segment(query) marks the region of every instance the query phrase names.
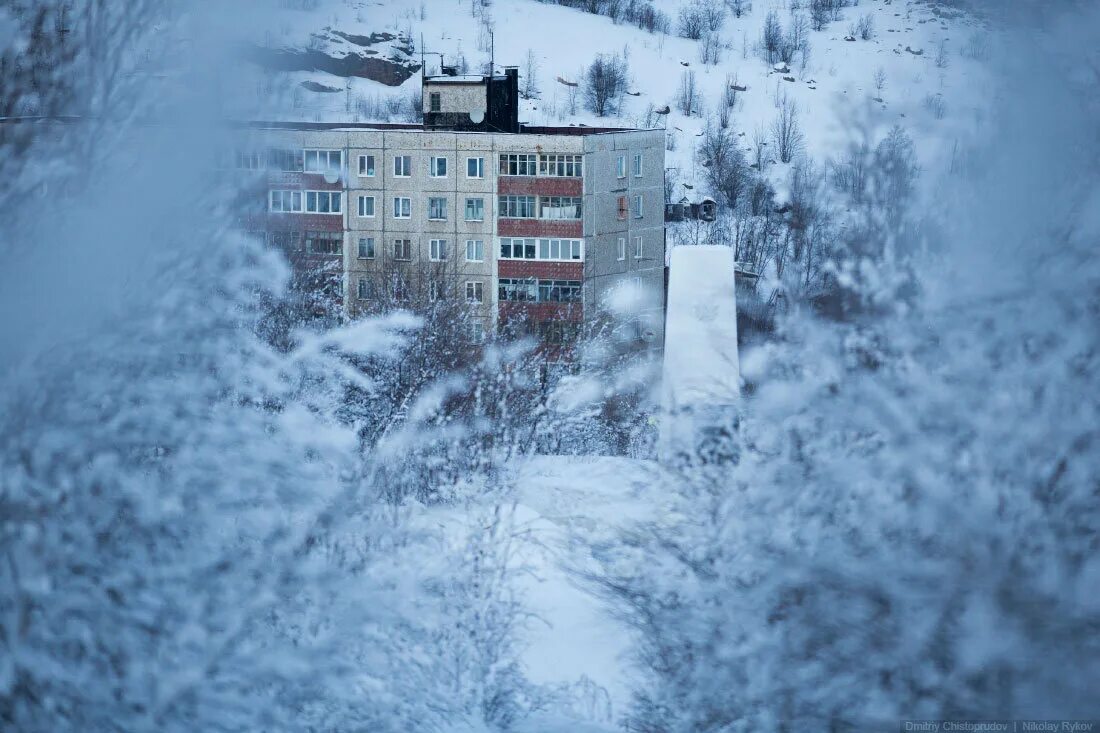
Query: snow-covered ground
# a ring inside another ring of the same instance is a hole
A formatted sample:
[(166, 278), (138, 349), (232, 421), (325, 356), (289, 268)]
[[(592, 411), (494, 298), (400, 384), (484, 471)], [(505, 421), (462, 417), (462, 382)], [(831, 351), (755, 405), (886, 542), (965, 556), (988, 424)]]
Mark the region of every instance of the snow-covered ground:
[(569, 569), (584, 566), (590, 544), (606, 537), (625, 522), (644, 519), (661, 510), (661, 496), (655, 491), (660, 467), (649, 462), (609, 457), (538, 456), (525, 460), (514, 468), (519, 503), (518, 518), (532, 538), (525, 555), (534, 572), (525, 576), (523, 588), (527, 605), (539, 618), (528, 627), (525, 661), (530, 680), (545, 685), (574, 684), (584, 676), (607, 691), (610, 720), (602, 720), (605, 710), (595, 704), (596, 722), (612, 722), (623, 714), (630, 690), (629, 634), (619, 621), (610, 617), (590, 591), (577, 585)]

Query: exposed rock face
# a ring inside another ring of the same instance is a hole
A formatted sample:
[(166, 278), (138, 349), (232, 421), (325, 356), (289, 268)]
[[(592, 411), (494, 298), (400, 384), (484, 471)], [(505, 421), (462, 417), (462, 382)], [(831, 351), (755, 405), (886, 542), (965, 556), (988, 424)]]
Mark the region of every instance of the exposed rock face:
[[(254, 46), (249, 49), (249, 58), (263, 67), (281, 71), (322, 71), (341, 77), (359, 77), (373, 80), (389, 86), (398, 86), (420, 70), (420, 64), (413, 60), (413, 46), (409, 39), (388, 33), (373, 33), (369, 36), (353, 35), (327, 28), (312, 36), (309, 48), (282, 47), (278, 48)], [(385, 46), (390, 53), (384, 58), (374, 46)]]

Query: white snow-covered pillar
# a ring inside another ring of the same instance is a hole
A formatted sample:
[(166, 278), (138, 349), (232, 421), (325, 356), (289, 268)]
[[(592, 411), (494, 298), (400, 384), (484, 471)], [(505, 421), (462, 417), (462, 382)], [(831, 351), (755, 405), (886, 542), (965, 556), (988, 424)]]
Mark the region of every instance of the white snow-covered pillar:
[(740, 381), (737, 338), (734, 255), (732, 248), (721, 246), (677, 246), (670, 253), (662, 384), (662, 408), (658, 449), (662, 461), (673, 461), (697, 456), (707, 445), (728, 435), (731, 426), (736, 425), (740, 395)]

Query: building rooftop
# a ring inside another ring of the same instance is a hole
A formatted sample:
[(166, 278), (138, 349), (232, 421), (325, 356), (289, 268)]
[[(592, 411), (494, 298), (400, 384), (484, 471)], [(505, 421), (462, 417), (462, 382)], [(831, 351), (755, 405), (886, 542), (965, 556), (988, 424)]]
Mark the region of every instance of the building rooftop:
[[(445, 132), (446, 130), (427, 129), (420, 123), (326, 122), (286, 121), (251, 121), (239, 124), (243, 126), (258, 129), (305, 130), (365, 130)], [(638, 128), (594, 127), (581, 125), (575, 126), (539, 126), (521, 125), (520, 133), (546, 135), (578, 136), (611, 133), (649, 131)], [(503, 134), (498, 132), (468, 131), (454, 131), (464, 134)]]

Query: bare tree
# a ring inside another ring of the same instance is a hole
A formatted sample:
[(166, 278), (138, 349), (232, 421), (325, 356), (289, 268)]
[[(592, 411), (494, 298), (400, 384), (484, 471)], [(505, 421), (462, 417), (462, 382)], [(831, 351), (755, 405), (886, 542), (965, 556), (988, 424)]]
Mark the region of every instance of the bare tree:
[(748, 176), (748, 169), (743, 152), (737, 145), (737, 137), (728, 127), (708, 121), (698, 149), (700, 162), (706, 172), (705, 177), (712, 192), (728, 210), (735, 210), (745, 189)]
[(940, 41), (937, 47), (937, 53), (935, 59), (935, 64), (937, 68), (946, 68), (949, 62), (947, 46), (947, 41), (945, 39)]
[(693, 2), (680, 8), (677, 20), (677, 31), (680, 36), (693, 40), (699, 40), (706, 29), (703, 7), (700, 2)]
[(856, 27), (859, 37), (863, 40), (871, 40), (874, 36), (875, 32), (874, 27), (874, 17), (869, 13), (861, 16)]
[(875, 70), (873, 77), (873, 81), (876, 91), (881, 95), (885, 87), (886, 81), (886, 73), (884, 68), (880, 66)]
[(539, 67), (538, 62), (533, 50), (529, 49), (526, 56), (523, 75), (524, 79), (524, 83), (522, 93), (523, 98), (528, 99), (537, 98), (540, 93), (538, 82), (538, 75)]
[(621, 96), (625, 91), (628, 81), (628, 69), (626, 60), (615, 54), (610, 56), (598, 55), (589, 66), (585, 73), (584, 95), (586, 107), (598, 116), (617, 114), (621, 111)]
[(780, 49), (784, 44), (783, 31), (776, 11), (772, 10), (767, 13), (762, 31), (761, 42), (761, 46), (764, 52), (765, 60), (770, 64), (775, 62), (779, 56)]
[(727, 0), (730, 10), (734, 15), (735, 17), (740, 18), (746, 12), (751, 10), (751, 3), (746, 0)]
[(686, 70), (682, 73), (676, 99), (676, 106), (684, 115), (689, 116), (698, 112), (698, 89), (695, 72), (692, 70)]
[(717, 65), (721, 60), (721, 48), (722, 50), (721, 38), (717, 32), (707, 32), (701, 40), (700, 49), (700, 60), (702, 64)]
[(779, 111), (771, 126), (772, 140), (776, 150), (776, 154), (781, 162), (788, 163), (801, 151), (803, 144), (803, 137), (798, 120), (798, 107), (796, 102), (785, 93), (779, 98)]

